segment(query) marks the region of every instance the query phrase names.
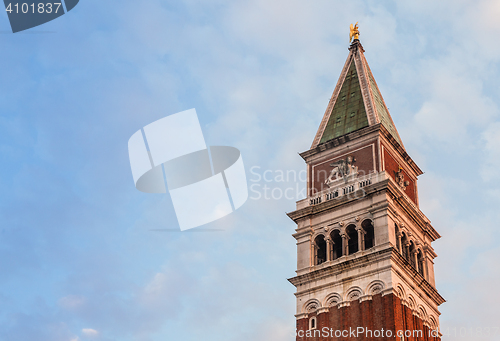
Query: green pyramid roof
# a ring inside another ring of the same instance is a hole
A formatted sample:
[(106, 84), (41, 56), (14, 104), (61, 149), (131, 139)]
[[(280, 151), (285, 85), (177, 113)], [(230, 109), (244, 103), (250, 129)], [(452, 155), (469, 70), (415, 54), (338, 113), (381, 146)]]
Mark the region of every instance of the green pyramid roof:
[(364, 127), (368, 127), (368, 121), (361, 92), (358, 76), (354, 62), (352, 62), (344, 81), (336, 102), (332, 110), (327, 124), (320, 141), (322, 143), (332, 139), (346, 134)]
[(347, 59), (338, 82), (324, 116), (312, 145), (312, 149), (319, 144), (368, 126), (375, 125), (381, 123), (404, 149), (404, 147), (387, 108), (363, 53), (363, 48), (358, 40), (355, 40), (349, 48), (350, 52)]

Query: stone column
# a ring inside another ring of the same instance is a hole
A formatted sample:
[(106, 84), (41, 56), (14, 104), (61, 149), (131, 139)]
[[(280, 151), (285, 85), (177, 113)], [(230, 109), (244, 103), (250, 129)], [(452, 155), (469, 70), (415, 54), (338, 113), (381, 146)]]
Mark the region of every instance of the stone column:
[(417, 254), (418, 256), (418, 250), (415, 248), (412, 252), (411, 258), (412, 257), (413, 257), (414, 265), (415, 265), (414, 267), (417, 272), (418, 272), (418, 259)]
[(311, 240), (311, 245), (310, 249), (311, 253), (310, 258), (311, 259), (310, 266), (315, 266), (316, 264), (316, 246), (313, 240)]
[(411, 257), (409, 249), (410, 243), (411, 242), (407, 241), (404, 246), (406, 253), (405, 251), (405, 255), (403, 252), (403, 256), (407, 255), (406, 256), (405, 259), (410, 262), (410, 257)]
[(402, 254), (402, 233), (400, 232), (398, 232), (396, 236), (397, 242), (396, 241), (397, 247), (397, 249), (400, 254)]
[(362, 227), (356, 227), (356, 230), (358, 234), (358, 251), (363, 251), (364, 249), (364, 238), (365, 232)]
[(346, 233), (342, 233), (341, 235), (342, 239), (342, 244), (343, 256), (347, 256), (349, 254), (348, 245), (348, 235)]
[(327, 251), (326, 260), (327, 262), (332, 260), (332, 240), (330, 236), (328, 236), (326, 237)]
[(422, 267), (423, 276), (427, 281), (428, 277), (427, 275), (428, 273), (427, 266), (428, 258), (427, 260), (427, 255), (425, 251), (423, 251), (422, 257), (422, 261), (423, 269)]

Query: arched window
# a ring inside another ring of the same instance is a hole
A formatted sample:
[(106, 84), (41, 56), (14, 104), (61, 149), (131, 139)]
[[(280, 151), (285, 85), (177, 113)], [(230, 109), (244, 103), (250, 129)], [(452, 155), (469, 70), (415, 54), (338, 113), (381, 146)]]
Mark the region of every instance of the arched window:
[(323, 235), (318, 235), (315, 239), (316, 256), (315, 265), (317, 265), (321, 264), (326, 261), (327, 247), (325, 239)]
[(346, 233), (348, 237), (348, 254), (353, 254), (359, 251), (358, 244), (358, 233), (356, 229), (355, 225), (349, 225), (346, 229)]
[(374, 228), (371, 220), (366, 219), (368, 220), (363, 221), (362, 226), (363, 230), (365, 231), (364, 240), (364, 250), (371, 249), (374, 245)]
[(343, 253), (342, 246), (342, 238), (341, 238), (339, 230), (335, 230), (331, 233), (332, 245), (332, 253), (330, 259), (333, 260), (342, 257)]
[(317, 328), (317, 324), (316, 317), (311, 317), (309, 321), (309, 327), (310, 331), (311, 329), (315, 329)]
[(423, 255), (421, 250), (419, 248), (417, 255), (418, 267), (418, 271), (425, 279), (424, 264), (424, 260)]

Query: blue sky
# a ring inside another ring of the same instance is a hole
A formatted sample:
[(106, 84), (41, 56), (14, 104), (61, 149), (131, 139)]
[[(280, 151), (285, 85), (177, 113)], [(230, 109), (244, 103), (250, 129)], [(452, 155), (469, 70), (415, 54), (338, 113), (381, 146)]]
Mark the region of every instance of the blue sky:
[[(295, 1), (103, 1), (83, 0), (71, 12), (54, 21), (22, 33), (11, 34), (6, 14), (0, 17), (0, 193), (0, 341), (169, 340), (293, 340), (295, 306), (292, 286), (286, 279), (294, 276), (296, 256), (293, 222), (284, 214), (295, 209), (294, 199), (251, 200), (234, 213), (203, 228), (225, 230), (212, 232), (159, 232), (150, 230), (179, 228), (169, 196), (144, 194), (134, 188), (127, 152), (127, 141), (136, 130), (162, 117), (195, 107), (208, 145), (228, 145), (240, 148), (250, 182), (265, 185), (249, 170), (256, 165), (262, 171), (303, 170), (305, 165), (297, 153), (309, 149), (348, 52), (348, 27), (358, 21), (365, 54), (409, 154), (425, 172), (419, 179), (420, 205), (443, 238), (435, 243), (437, 288), (448, 301), (441, 308), (441, 329), (499, 327), (500, 248), (497, 211), (500, 204), (500, 99), (499, 74), (500, 46), (495, 40), (500, 32), (498, 1)], [(271, 181), (268, 186), (281, 189), (304, 185), (289, 179), (285, 182)], [(496, 340), (498, 336), (478, 337), (467, 334), (467, 340)]]

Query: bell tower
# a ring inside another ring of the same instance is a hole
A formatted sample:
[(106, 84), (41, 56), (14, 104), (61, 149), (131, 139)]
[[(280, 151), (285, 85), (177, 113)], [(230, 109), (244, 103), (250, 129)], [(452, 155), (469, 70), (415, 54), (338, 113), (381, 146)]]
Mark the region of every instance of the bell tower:
[(423, 173), (406, 151), (364, 55), (364, 50), (359, 40), (356, 26), (350, 30), (354, 39), (349, 48), (349, 53), (341, 74), (310, 149), (300, 154), (307, 164), (307, 198), (297, 202), (296, 210), (287, 214), (297, 225), (294, 237), (297, 242), (297, 275), (289, 280), (296, 288), (296, 306), (297, 340), (440, 340), (438, 307), (445, 301), (435, 287), (433, 259), (437, 256), (431, 244), (440, 236), (419, 208), (417, 177)]

